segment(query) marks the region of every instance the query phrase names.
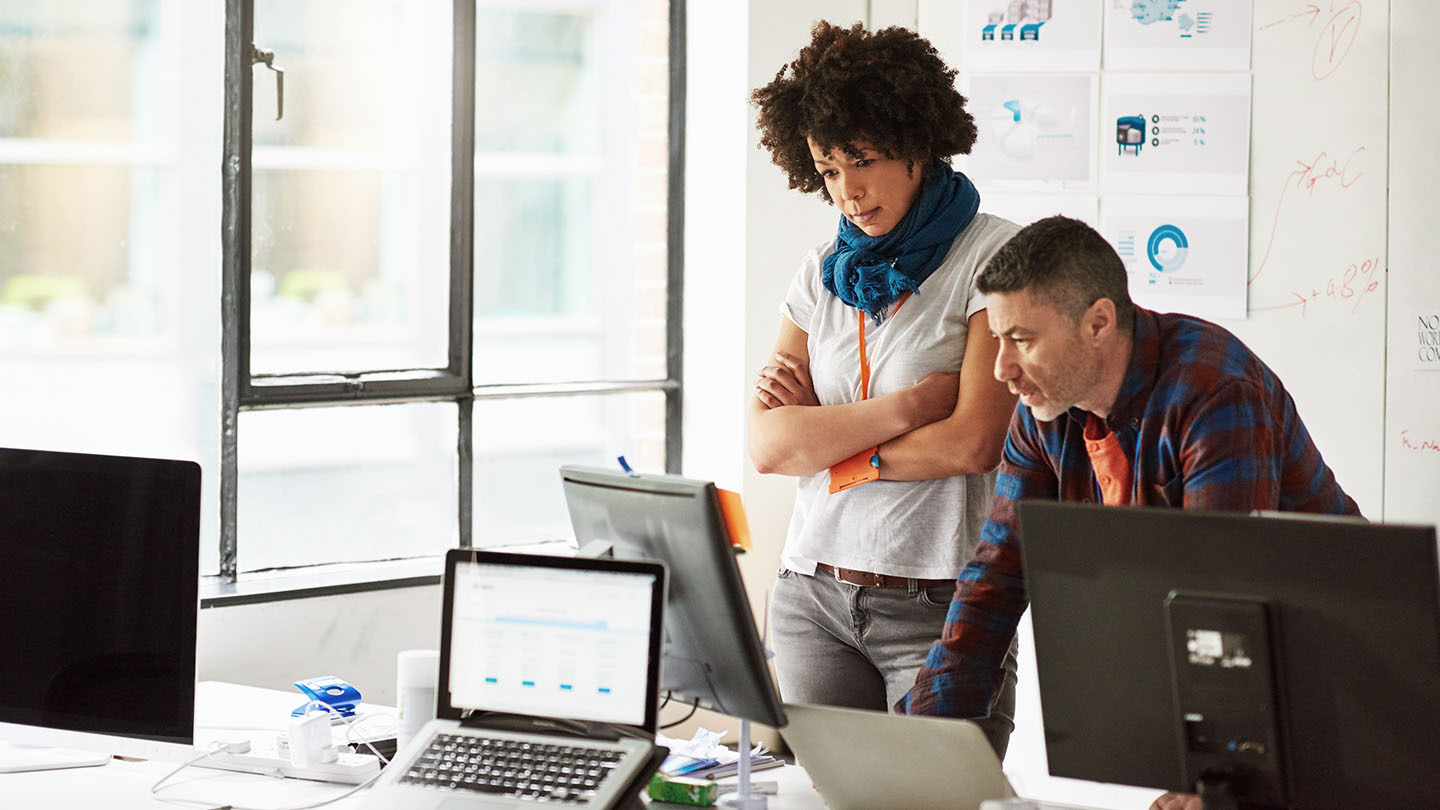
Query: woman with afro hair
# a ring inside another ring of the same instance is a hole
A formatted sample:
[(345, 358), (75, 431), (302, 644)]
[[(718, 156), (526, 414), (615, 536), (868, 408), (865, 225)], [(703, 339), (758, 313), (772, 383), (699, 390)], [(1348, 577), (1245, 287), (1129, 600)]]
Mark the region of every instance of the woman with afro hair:
[[(779, 686), (786, 701), (884, 709), (902, 703), (944, 622), (957, 577), (977, 546), (1015, 397), (991, 375), (997, 351), (974, 280), (993, 253), (1019, 229), (1013, 223), (979, 212), (980, 197), (968, 177), (950, 167), (951, 155), (969, 153), (977, 128), (954, 84), (955, 74), (925, 39), (898, 26), (868, 33), (859, 23), (847, 28), (816, 22), (810, 43), (768, 83), (752, 92), (762, 145), (798, 192), (814, 193), (840, 210), (838, 231), (806, 254), (782, 304), (779, 336), (772, 355), (759, 373), (749, 408), (749, 453), (759, 472), (796, 476), (799, 485), (771, 607)], [(1015, 667), (1012, 646), (995, 706), (979, 722), (1002, 757), (1013, 725)]]

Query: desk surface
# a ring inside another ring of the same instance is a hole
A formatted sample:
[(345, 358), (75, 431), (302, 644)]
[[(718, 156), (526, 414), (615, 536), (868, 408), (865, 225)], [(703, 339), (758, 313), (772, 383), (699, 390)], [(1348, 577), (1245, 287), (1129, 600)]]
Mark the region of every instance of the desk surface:
[[(105, 766), (57, 771), (0, 774), (0, 806), (47, 808), (55, 810), (95, 810), (155, 810), (176, 807), (151, 796), (149, 787), (175, 767), (175, 763), (155, 762), (128, 762), (116, 760)], [(228, 804), (256, 808), (281, 808), (331, 798), (350, 789), (346, 786), (189, 767), (168, 784), (161, 795), (174, 802), (193, 802), (195, 808), (215, 808)], [(764, 781), (779, 782), (778, 794), (768, 797), (769, 810), (823, 810), (823, 805), (801, 768), (794, 766), (766, 771)], [(352, 810), (362, 803), (363, 793), (326, 805), (341, 810)], [(657, 804), (653, 807), (679, 808), (683, 806)]]
[[(150, 786), (178, 766), (179, 762), (114, 760), (101, 767), (0, 774), (0, 807), (41, 807), (59, 810), (104, 808), (108, 810), (153, 810), (176, 807), (151, 795)], [(191, 767), (171, 779), (161, 793), (170, 802), (184, 802), (202, 810), (230, 805), (258, 808), (282, 808), (336, 797), (350, 790), (350, 786)], [(290, 710), (303, 701), (303, 696), (282, 691), (203, 681), (197, 688), (197, 746), (204, 746), (218, 734), (232, 739), (238, 733), (253, 735), (256, 740), (286, 729)], [(823, 805), (803, 770), (795, 765), (756, 773), (756, 781), (778, 782), (778, 794), (768, 797), (770, 810), (823, 810)], [(362, 704), (361, 709), (375, 719), (361, 729), (379, 736), (385, 719), (393, 716), (388, 708)], [(342, 810), (352, 810), (362, 802), (363, 792), (325, 806)], [(337, 742), (346, 730), (336, 727)]]
[[(332, 799), (352, 791), (352, 786), (191, 767), (174, 776), (162, 791), (165, 802), (151, 795), (151, 786), (179, 766), (179, 762), (114, 760), (101, 767), (0, 774), (0, 808), (31, 807), (53, 810), (155, 810), (185, 804), (203, 810), (232, 805), (249, 808), (284, 808)], [(197, 686), (196, 744), (202, 748), (218, 737), (230, 739), (245, 735), (259, 742), (287, 728), (290, 710), (304, 701), (298, 693), (204, 681)], [(769, 810), (825, 810), (804, 769), (794, 765), (756, 772), (755, 782), (776, 782), (779, 792), (767, 797)], [(362, 704), (360, 710), (370, 718), (354, 728), (377, 739), (393, 731), (393, 708)], [(363, 802), (364, 791), (324, 806), (352, 810)], [(346, 728), (335, 727), (336, 743), (345, 742)], [(681, 808), (685, 806), (654, 803), (652, 807)]]

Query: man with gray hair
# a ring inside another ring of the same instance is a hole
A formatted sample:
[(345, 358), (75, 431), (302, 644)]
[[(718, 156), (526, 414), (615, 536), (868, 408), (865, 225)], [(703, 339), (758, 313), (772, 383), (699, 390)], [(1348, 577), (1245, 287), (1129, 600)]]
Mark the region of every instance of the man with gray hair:
[(1027, 601), (1019, 548), (1016, 503), (1025, 498), (1227, 511), (1273, 510), (1358, 515), (1359, 510), (1323, 461), (1279, 378), (1231, 332), (1191, 316), (1151, 312), (1130, 302), (1124, 265), (1108, 242), (1084, 222), (1056, 216), (1026, 226), (996, 253), (978, 279), (977, 288), (986, 295), (990, 333), (1000, 342), (993, 374), (1020, 397), (1008, 430), (989, 515), (976, 554), (962, 571), (940, 640), (934, 643), (914, 686), (895, 709), (908, 713), (975, 718), (987, 716), (1001, 677), (1001, 665)]

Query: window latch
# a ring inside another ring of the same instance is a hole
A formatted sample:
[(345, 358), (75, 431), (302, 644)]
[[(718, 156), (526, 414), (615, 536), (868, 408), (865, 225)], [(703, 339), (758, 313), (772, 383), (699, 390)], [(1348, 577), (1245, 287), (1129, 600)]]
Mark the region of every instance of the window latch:
[(262, 64), (275, 74), (276, 84), (276, 90), (277, 112), (275, 120), (281, 120), (283, 116), (283, 106), (284, 72), (283, 68), (277, 67), (273, 64), (275, 56), (273, 51), (257, 47), (252, 44), (251, 49), (251, 65)]

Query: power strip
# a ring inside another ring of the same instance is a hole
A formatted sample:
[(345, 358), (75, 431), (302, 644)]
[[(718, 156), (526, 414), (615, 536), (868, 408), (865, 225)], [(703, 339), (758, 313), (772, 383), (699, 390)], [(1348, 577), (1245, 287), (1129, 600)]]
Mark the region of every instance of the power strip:
[(377, 774), (380, 767), (378, 758), (371, 754), (339, 753), (336, 762), (297, 766), (286, 756), (281, 756), (274, 747), (253, 749), (248, 753), (217, 753), (193, 763), (198, 767), (271, 775), (347, 784), (361, 784)]

